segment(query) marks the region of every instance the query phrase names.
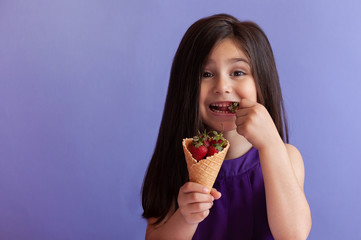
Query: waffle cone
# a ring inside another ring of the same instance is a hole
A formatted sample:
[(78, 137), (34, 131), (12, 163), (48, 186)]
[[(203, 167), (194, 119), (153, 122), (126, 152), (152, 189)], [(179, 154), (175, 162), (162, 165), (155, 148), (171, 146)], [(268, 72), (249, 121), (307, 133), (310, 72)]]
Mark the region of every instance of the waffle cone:
[(193, 139), (191, 138), (187, 138), (183, 140), (182, 144), (187, 164), (189, 175), (189, 179), (191, 182), (195, 182), (205, 186), (210, 190), (212, 189), (214, 183), (223, 162), (228, 150), (230, 145), (227, 140), (227, 145), (222, 151), (215, 154), (197, 162), (197, 160), (192, 157), (192, 155), (188, 149)]

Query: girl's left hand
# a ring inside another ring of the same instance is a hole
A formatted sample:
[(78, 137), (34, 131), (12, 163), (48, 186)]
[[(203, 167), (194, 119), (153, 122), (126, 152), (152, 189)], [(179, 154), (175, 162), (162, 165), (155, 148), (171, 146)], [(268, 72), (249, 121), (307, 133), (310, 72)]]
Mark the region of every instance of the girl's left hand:
[(245, 137), (255, 148), (259, 150), (270, 144), (281, 139), (277, 129), (271, 117), (266, 108), (262, 105), (256, 102), (246, 99), (242, 99), (239, 104), (239, 108), (236, 113), (236, 118), (237, 132), (241, 135)]

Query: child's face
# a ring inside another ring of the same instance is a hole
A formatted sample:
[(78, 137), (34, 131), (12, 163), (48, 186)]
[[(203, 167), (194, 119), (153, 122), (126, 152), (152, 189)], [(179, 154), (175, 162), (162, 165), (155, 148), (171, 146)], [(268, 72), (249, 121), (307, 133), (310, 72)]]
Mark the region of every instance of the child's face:
[(213, 130), (222, 131), (222, 123), (224, 127), (224, 131), (230, 131), (236, 129), (235, 120), (235, 114), (228, 110), (228, 106), (234, 102), (238, 102), (244, 98), (257, 102), (257, 95), (255, 82), (251, 74), (251, 70), (248, 58), (232, 39), (227, 38), (216, 45), (212, 50), (209, 57), (206, 61), (202, 74), (200, 96), (200, 112), (203, 123), (204, 123)]

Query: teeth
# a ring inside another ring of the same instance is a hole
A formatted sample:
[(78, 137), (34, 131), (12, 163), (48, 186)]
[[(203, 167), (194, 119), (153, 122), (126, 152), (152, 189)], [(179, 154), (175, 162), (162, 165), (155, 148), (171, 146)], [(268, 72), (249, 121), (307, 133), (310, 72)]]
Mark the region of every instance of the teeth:
[(211, 104), (211, 106), (216, 107), (227, 107), (233, 103), (214, 103), (216, 104)]
[(222, 111), (214, 109), (211, 111), (219, 113), (228, 113), (230, 112), (224, 111)]
[(230, 111), (224, 111), (213, 108), (211, 109), (213, 112), (222, 113), (230, 113)]

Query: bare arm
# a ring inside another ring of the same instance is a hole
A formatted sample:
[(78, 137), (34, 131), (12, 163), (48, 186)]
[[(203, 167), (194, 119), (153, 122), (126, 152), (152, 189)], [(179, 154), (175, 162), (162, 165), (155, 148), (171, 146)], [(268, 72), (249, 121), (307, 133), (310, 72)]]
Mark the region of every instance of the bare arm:
[(258, 149), (265, 186), (267, 211), (269, 225), (274, 238), (278, 240), (287, 239), (291, 239), (295, 240), (302, 239), (306, 239), (311, 229), (311, 218), (310, 209), (303, 190), (304, 180), (304, 169), (302, 157), (296, 148), (290, 145), (284, 144), (271, 117), (264, 106), (246, 99), (242, 99), (240, 103), (240, 108), (236, 113), (236, 117), (237, 132), (245, 137), (254, 147)]
[(311, 216), (310, 209), (303, 191), (304, 179), (304, 170), (302, 158), (297, 149), (290, 145), (286, 145), (280, 140), (279, 145), (270, 145), (266, 148), (259, 150), (261, 165), (265, 183), (267, 211), (270, 228), (275, 239), (306, 239), (311, 229)]
[(213, 204), (213, 200), (221, 197), (220, 193), (214, 189), (212, 189), (211, 193), (208, 193), (208, 189), (204, 189), (202, 185), (192, 182), (188, 182), (180, 188), (178, 199), (179, 208), (176, 210), (171, 210), (165, 220), (156, 226), (152, 224), (157, 220), (153, 218), (148, 219), (148, 224), (146, 232), (146, 239), (148, 240), (155, 239), (160, 240), (164, 239), (191, 240), (197, 228), (198, 224), (208, 216), (209, 210)]
[(188, 239), (188, 240), (192, 239), (198, 225), (199, 224), (188, 224), (180, 213), (179, 208), (167, 221), (155, 226), (151, 225), (157, 220), (154, 218), (148, 219), (148, 224), (146, 232), (146, 240), (159, 239), (159, 240), (166, 239), (175, 239), (184, 240)]

